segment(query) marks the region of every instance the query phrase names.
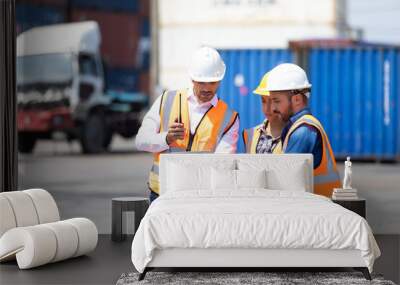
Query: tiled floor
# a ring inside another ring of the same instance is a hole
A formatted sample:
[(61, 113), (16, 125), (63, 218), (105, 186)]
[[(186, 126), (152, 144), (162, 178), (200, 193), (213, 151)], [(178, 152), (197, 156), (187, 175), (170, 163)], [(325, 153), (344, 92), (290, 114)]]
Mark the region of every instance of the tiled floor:
[(386, 279), (394, 281), (396, 284), (400, 284), (400, 235), (376, 235), (376, 239), (378, 244), (381, 251), (381, 257), (376, 260), (374, 268), (375, 271), (384, 275)]
[[(115, 284), (121, 273), (135, 271), (130, 260), (130, 249), (132, 237), (120, 243), (111, 242), (110, 235), (100, 235), (97, 249), (89, 255), (44, 266), (29, 270), (19, 270), (15, 262), (9, 262), (0, 265), (0, 285), (19, 284)], [(384, 274), (385, 278), (393, 281), (399, 283), (400, 266), (399, 262), (400, 256), (400, 235), (378, 235), (376, 238), (382, 252), (382, 256), (375, 262), (375, 272)]]

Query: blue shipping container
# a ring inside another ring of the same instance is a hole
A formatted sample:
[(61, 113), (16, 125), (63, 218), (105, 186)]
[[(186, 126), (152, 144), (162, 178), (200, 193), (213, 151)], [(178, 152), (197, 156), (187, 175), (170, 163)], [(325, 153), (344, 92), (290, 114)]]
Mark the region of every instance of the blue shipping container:
[(16, 10), (17, 32), (20, 33), (34, 27), (54, 24), (61, 23), (65, 22), (65, 14), (62, 9), (56, 7), (43, 5), (36, 5), (25, 3), (16, 3)]
[(313, 85), (310, 103), (313, 114), (321, 121), (329, 137), (334, 152), (337, 157), (345, 157), (350, 154), (353, 158), (366, 159), (391, 160), (400, 158), (400, 118), (399, 114), (400, 106), (400, 49), (395, 49), (374, 47), (364, 48), (356, 48), (334, 49), (312, 49), (309, 55), (309, 73), (310, 80)]
[[(229, 106), (239, 112), (240, 118), (240, 133), (244, 129), (252, 127), (261, 123), (265, 118), (261, 108), (261, 100), (259, 96), (252, 93), (259, 83), (264, 74), (278, 64), (286, 62), (292, 62), (293, 58), (292, 51), (285, 49), (273, 49), (269, 50), (221, 50), (220, 53), (227, 67), (225, 76), (218, 91), (219, 97), (229, 104)], [(243, 152), (244, 148), (242, 138), (240, 135), (238, 146), (238, 152)]]
[(137, 66), (144, 71), (145, 71), (149, 70), (150, 66), (150, 51), (151, 47), (150, 28), (150, 22), (148, 17), (142, 17), (141, 20), (141, 35), (140, 44), (142, 45), (139, 49), (139, 54), (137, 60)]
[(71, 0), (71, 4), (73, 7), (80, 8), (98, 9), (99, 10), (112, 11), (125, 12), (134, 13), (138, 12), (139, 7), (138, 2), (138, 0)]
[(141, 28), (141, 36), (144, 37), (150, 37), (150, 21), (149, 17), (142, 17), (140, 22)]
[[(400, 154), (400, 49), (385, 47), (369, 46), (334, 49), (330, 48), (323, 48), (311, 49), (308, 56), (308, 68), (307, 73), (312, 86), (310, 105), (312, 112), (322, 123), (328, 135), (336, 157), (344, 158), (349, 155), (356, 159), (399, 160)], [(263, 74), (278, 64), (284, 62), (292, 62), (294, 57), (290, 50), (222, 50), (221, 54), (227, 66), (227, 72), (219, 90), (219, 96), (240, 113), (241, 130), (257, 125), (263, 120), (260, 98), (252, 94)], [(243, 152), (243, 143), (240, 137), (238, 151)]]
[(121, 91), (134, 92), (139, 90), (139, 75), (136, 69), (132, 68), (107, 68), (105, 73), (106, 81), (106, 85), (109, 90)]

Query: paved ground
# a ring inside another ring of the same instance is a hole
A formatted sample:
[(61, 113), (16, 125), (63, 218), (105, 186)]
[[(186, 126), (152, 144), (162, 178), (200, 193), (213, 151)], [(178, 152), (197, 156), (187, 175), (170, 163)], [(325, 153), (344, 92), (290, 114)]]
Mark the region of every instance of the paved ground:
[[(98, 227), (100, 233), (110, 233), (111, 225), (111, 198), (121, 196), (147, 196), (146, 184), (148, 172), (151, 166), (152, 158), (151, 154), (135, 151), (133, 140), (124, 140), (116, 137), (112, 145), (112, 153), (99, 155), (82, 155), (79, 151), (79, 146), (76, 142), (70, 146), (63, 142), (45, 142), (39, 144), (33, 155), (21, 155), (19, 166), (19, 185), (20, 189), (39, 187), (49, 190), (54, 196), (58, 204), (63, 218), (82, 216), (92, 219)], [(353, 185), (358, 188), (360, 195), (367, 199), (367, 219), (376, 234), (400, 234), (400, 164), (359, 163), (355, 162), (353, 166)], [(343, 171), (343, 162), (339, 162), (340, 172)]]

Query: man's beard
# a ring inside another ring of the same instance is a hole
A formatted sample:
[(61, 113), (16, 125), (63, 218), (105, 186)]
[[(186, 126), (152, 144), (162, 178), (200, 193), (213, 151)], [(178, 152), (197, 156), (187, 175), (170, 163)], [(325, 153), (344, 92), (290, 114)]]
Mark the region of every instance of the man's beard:
[(287, 122), (289, 121), (293, 114), (293, 110), (292, 105), (289, 105), (288, 109), (286, 113), (278, 112), (274, 112), (277, 114), (278, 114), (282, 121), (286, 123)]
[(194, 90), (195, 96), (196, 96), (198, 101), (201, 103), (209, 102), (215, 95), (216, 94), (211, 91), (206, 91)]
[(287, 118), (285, 118), (287, 122), (288, 121), (290, 120), (290, 119), (293, 115), (294, 114), (293, 109), (291, 103), (290, 106), (289, 106), (287, 114), (286, 113)]

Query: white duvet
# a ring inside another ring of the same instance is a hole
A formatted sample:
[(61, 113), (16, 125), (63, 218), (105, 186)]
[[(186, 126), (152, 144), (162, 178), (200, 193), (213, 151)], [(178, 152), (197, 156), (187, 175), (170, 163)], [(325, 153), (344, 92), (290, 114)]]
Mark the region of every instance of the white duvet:
[(369, 226), (365, 219), (354, 213), (341, 207), (324, 197), (305, 192), (293, 191), (281, 191), (261, 189), (249, 189), (240, 191), (211, 193), (195, 191), (173, 192), (164, 194), (154, 201), (141, 222), (132, 244), (132, 261), (136, 269), (141, 273), (152, 258), (155, 249), (176, 248), (271, 248), (278, 249), (282, 248), (299, 249), (359, 249), (367, 267), (372, 272), (374, 260), (380, 256), (380, 252)]

